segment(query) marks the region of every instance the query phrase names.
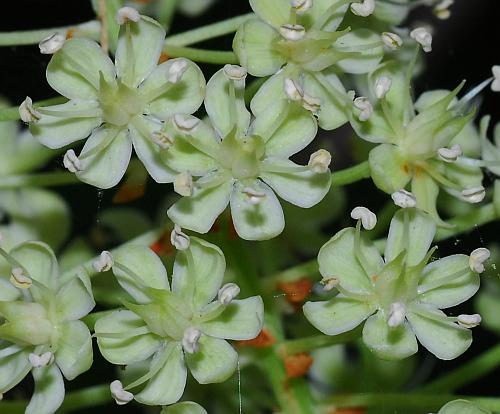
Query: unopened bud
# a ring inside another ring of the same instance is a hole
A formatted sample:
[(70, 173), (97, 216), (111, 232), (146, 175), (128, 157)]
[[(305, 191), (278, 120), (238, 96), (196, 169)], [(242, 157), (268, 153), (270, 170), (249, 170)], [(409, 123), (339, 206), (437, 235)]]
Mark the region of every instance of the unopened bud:
[(481, 323), (482, 319), (480, 315), (478, 314), (462, 314), (457, 317), (457, 320), (460, 326), (467, 328), (472, 328), (477, 326)]
[(177, 224), (176, 225), (175, 223), (173, 231), (172, 229), (170, 240), (172, 245), (178, 250), (185, 250), (189, 248), (190, 244), (190, 240), (189, 236), (182, 232), (182, 231), (181, 227)]
[(281, 26), (280, 25), (279, 31), (283, 38), (290, 41), (297, 41), (302, 39), (305, 35), (305, 28), (302, 26), (298, 24), (286, 24)]
[(63, 158), (63, 164), (66, 169), (73, 173), (75, 173), (82, 170), (81, 162), (74, 152), (74, 150), (70, 149), (65, 154)]
[(470, 254), (469, 259), (469, 266), (472, 271), (476, 273), (482, 273), (485, 269), (484, 262), (490, 258), (490, 251), (486, 248), (477, 248)]
[(243, 80), (245, 79), (247, 75), (247, 71), (245, 68), (238, 65), (226, 64), (223, 69), (224, 73), (226, 76), (228, 78), (235, 81)]
[(184, 332), (182, 340), (182, 344), (183, 348), (186, 353), (192, 354), (196, 353), (199, 349), (199, 340), (201, 336), (201, 331), (192, 327), (188, 327)]
[(400, 190), (395, 192), (394, 193), (390, 195), (394, 202), (398, 207), (405, 208), (412, 208), (416, 207), (417, 201), (415, 196), (410, 192), (403, 189)]
[(28, 289), (32, 284), (32, 279), (26, 275), (23, 269), (19, 267), (14, 267), (11, 272), (10, 282), (15, 286), (18, 288), (23, 289)]
[(125, 390), (124, 389), (122, 384), (120, 380), (116, 380), (112, 382), (111, 381), (110, 388), (111, 394), (112, 396), (115, 400), (118, 405), (124, 405), (133, 400), (134, 396), (132, 393)]
[(364, 97), (359, 97), (355, 99), (354, 100), (354, 107), (360, 110), (360, 112), (358, 116), (358, 118), (361, 122), (365, 122), (366, 121), (370, 118), (373, 113), (373, 107), (368, 98)]
[(131, 7), (126, 6), (119, 9), (116, 14), (115, 18), (118, 25), (122, 25), (128, 22), (128, 21), (137, 22), (140, 20), (140, 16), (139, 12), (135, 9)]
[(394, 328), (400, 326), (404, 321), (406, 314), (406, 308), (404, 304), (400, 302), (396, 302), (391, 304), (389, 313), (389, 317), (387, 321), (388, 326), (392, 328)]
[(463, 153), (460, 145), (459, 144), (455, 144), (450, 148), (439, 148), (437, 152), (439, 157), (444, 161), (450, 163), (452, 163), (456, 161)]
[(398, 35), (394, 33), (390, 32), (383, 32), (381, 36), (382, 41), (383, 41), (386, 46), (393, 50), (399, 49), (403, 44), (402, 38)]
[(226, 305), (230, 304), (233, 300), (236, 296), (237, 297), (240, 292), (240, 290), (239, 286), (234, 283), (228, 283), (223, 286), (220, 289), (218, 293), (218, 299), (221, 304)]
[(308, 164), (308, 167), (315, 173), (319, 174), (328, 172), (332, 157), (330, 153), (327, 150), (321, 149), (311, 154)]
[(41, 114), (34, 108), (33, 103), (31, 98), (27, 96), (24, 101), (23, 101), (19, 107), (19, 113), (20, 117), (23, 122), (30, 123), (38, 121), (41, 117)]
[(110, 270), (114, 264), (114, 261), (112, 256), (110, 252), (108, 251), (102, 251), (100, 255), (92, 264), (93, 269), (97, 272), (105, 272)]
[(188, 62), (184, 59), (176, 59), (176, 60), (172, 62), (169, 68), (167, 76), (167, 81), (173, 84), (175, 84), (179, 82), (182, 78), (182, 77), (188, 68)]
[(358, 16), (365, 17), (369, 16), (374, 13), (375, 5), (375, 0), (364, 0), (360, 3), (351, 3), (350, 9), (351, 8), (352, 13)]
[(52, 352), (45, 352), (44, 354), (38, 355), (34, 353), (30, 353), (28, 356), (28, 359), (32, 367), (36, 368), (48, 366), (50, 364), (54, 361), (54, 356)]
[(425, 53), (426, 52), (431, 52), (432, 50), (432, 36), (431, 34), (426, 28), (422, 27), (418, 27), (410, 32), (410, 37), (414, 39), (415, 41), (421, 45)]
[(392, 82), (391, 78), (384, 76), (382, 76), (378, 78), (377, 79), (374, 86), (376, 98), (380, 99), (384, 98), (390, 89), (392, 84)]
[(262, 191), (260, 191), (250, 187), (246, 187), (241, 191), (247, 196), (247, 200), (250, 204), (255, 205), (259, 204), (265, 199), (266, 195), (266, 193)]
[(42, 54), (53, 54), (62, 48), (66, 39), (66, 36), (60, 33), (55, 33), (50, 36), (45, 38), (39, 42), (39, 49)]
[(188, 115), (180, 114), (175, 114), (173, 118), (174, 125), (180, 130), (183, 132), (190, 132), (199, 124), (200, 120), (197, 118)]
[(481, 202), (485, 197), (486, 194), (485, 189), (483, 186), (479, 186), (477, 187), (476, 187), (465, 189), (461, 192), (461, 194), (465, 200), (466, 201), (473, 204)]
[(302, 14), (310, 10), (310, 9), (313, 5), (313, 0), (291, 0), (291, 4), (292, 8), (294, 8), (297, 14)]
[(188, 172), (182, 172), (177, 175), (174, 180), (173, 186), (175, 192), (182, 196), (188, 197), (192, 196), (194, 189), (194, 185), (192, 175)]

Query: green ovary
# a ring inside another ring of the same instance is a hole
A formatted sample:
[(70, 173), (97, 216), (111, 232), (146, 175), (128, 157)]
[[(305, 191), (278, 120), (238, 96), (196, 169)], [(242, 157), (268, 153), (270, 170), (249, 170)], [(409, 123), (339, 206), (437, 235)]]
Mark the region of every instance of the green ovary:
[(252, 136), (237, 137), (232, 132), (222, 140), (219, 162), (223, 168), (230, 170), (233, 177), (237, 179), (254, 178), (260, 174), (260, 161), (264, 154), (265, 150), (265, 145), (260, 137)]

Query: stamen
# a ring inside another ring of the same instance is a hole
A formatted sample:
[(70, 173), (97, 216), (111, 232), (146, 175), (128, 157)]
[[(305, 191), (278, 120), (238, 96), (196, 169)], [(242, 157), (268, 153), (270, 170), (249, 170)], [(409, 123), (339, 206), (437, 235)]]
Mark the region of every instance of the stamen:
[(70, 149), (65, 154), (63, 158), (63, 164), (66, 169), (73, 173), (75, 173), (82, 170), (81, 162), (79, 158), (75, 154), (74, 150)]
[(451, 14), (449, 7), (454, 4), (454, 0), (442, 0), (441, 2), (434, 7), (433, 12), (436, 16), (438, 18), (442, 20), (445, 20), (449, 18)]
[(173, 122), (176, 127), (182, 132), (188, 133), (192, 131), (200, 122), (200, 120), (194, 117), (182, 114), (175, 114), (173, 118)]
[(444, 161), (448, 163), (452, 163), (456, 161), (463, 153), (463, 152), (460, 145), (459, 144), (455, 144), (450, 148), (439, 148), (437, 152), (439, 157)]
[(400, 326), (403, 322), (406, 316), (406, 308), (403, 302), (395, 302), (391, 304), (390, 308), (389, 317), (387, 321), (388, 326), (392, 328), (394, 328)]
[(111, 394), (115, 400), (118, 405), (124, 405), (133, 400), (134, 396), (131, 392), (127, 391), (125, 391), (122, 384), (120, 380), (116, 380), (112, 382), (111, 381), (110, 388)]
[(394, 50), (398, 49), (403, 45), (403, 41), (401, 37), (398, 35), (394, 33), (390, 32), (383, 32), (381, 36), (381, 38), (385, 45), (389, 47), (390, 49)]
[(500, 65), (494, 65), (491, 70), (492, 70), (492, 72), (494, 79), (491, 85), (491, 90), (495, 92), (500, 92)]
[(225, 76), (231, 80), (237, 81), (241, 81), (245, 79), (247, 75), (247, 70), (241, 66), (237, 65), (226, 64), (223, 69)]
[(358, 206), (353, 209), (350, 214), (353, 219), (361, 221), (362, 225), (365, 230), (372, 230), (376, 226), (377, 220), (377, 216), (371, 211), (367, 207)]
[(228, 283), (223, 286), (222, 286), (218, 292), (218, 299), (221, 304), (226, 305), (230, 304), (233, 300), (240, 293), (240, 289), (238, 285), (234, 283)]
[(313, 97), (305, 93), (304, 94), (302, 104), (303, 108), (313, 113), (317, 113), (320, 109), (321, 105), (321, 101), (319, 98)]
[(116, 21), (119, 25), (122, 25), (128, 22), (128, 21), (137, 22), (140, 20), (140, 16), (139, 12), (135, 9), (127, 6), (128, 7), (123, 7), (118, 10), (115, 17)]
[(296, 81), (291, 78), (285, 78), (284, 83), (284, 91), (288, 98), (293, 101), (301, 101), (304, 95), (303, 89), (301, 87)]
[(182, 340), (182, 346), (185, 352), (192, 354), (198, 352), (199, 348), (199, 340), (201, 336), (201, 331), (192, 327), (190, 327), (185, 330)]
[(304, 27), (298, 24), (286, 24), (281, 26), (280, 25), (279, 31), (283, 38), (290, 41), (296, 41), (300, 40), (304, 37), (306, 32)]
[(55, 33), (45, 38), (39, 42), (39, 49), (42, 54), (53, 54), (62, 48), (66, 39), (66, 36), (60, 33)]
[(432, 50), (432, 36), (431, 34), (426, 28), (422, 27), (418, 27), (410, 32), (410, 37), (414, 39), (415, 41), (421, 45), (425, 53), (426, 52), (431, 52)]
[(332, 276), (324, 279), (320, 282), (323, 286), (323, 290), (326, 291), (330, 291), (335, 288), (339, 285), (339, 279), (336, 277)]
[(26, 289), (30, 288), (33, 282), (31, 278), (26, 275), (23, 268), (19, 267), (13, 267), (11, 273), (10, 282), (15, 286), (18, 288), (22, 289)]
[(182, 250), (180, 251), (186, 250), (189, 248), (190, 244), (190, 240), (189, 236), (182, 232), (182, 231), (181, 227), (177, 224), (175, 224), (173, 230), (172, 230), (170, 239), (171, 243), (177, 250)]
[(175, 84), (179, 82), (188, 68), (188, 64), (187, 60), (183, 59), (178, 59), (174, 61), (173, 61), (169, 69), (167, 76), (167, 81), (173, 84)]
[(189, 197), (193, 195), (194, 187), (193, 179), (192, 175), (188, 172), (182, 172), (177, 175), (174, 180), (173, 187), (174, 185), (174, 191), (180, 195), (185, 197)]
[(45, 352), (44, 354), (38, 355), (34, 353), (30, 353), (28, 356), (28, 359), (31, 365), (35, 368), (44, 367), (50, 365), (54, 360), (54, 354), (51, 352)]
[(490, 251), (486, 248), (477, 248), (470, 254), (469, 259), (469, 266), (472, 271), (478, 273), (483, 273), (485, 269), (484, 262), (490, 258)]
[(151, 133), (151, 137), (152, 141), (156, 144), (162, 149), (166, 149), (170, 148), (173, 144), (173, 140), (169, 137), (168, 137), (166, 133), (160, 130)]
[(97, 272), (104, 272), (108, 271), (113, 267), (114, 263), (113, 257), (109, 251), (102, 251), (98, 259), (93, 262), (92, 265), (93, 269)]
[(480, 315), (478, 314), (461, 314), (457, 317), (457, 321), (460, 326), (467, 328), (472, 328), (477, 326), (481, 323), (482, 319)]
[(308, 164), (308, 166), (313, 173), (321, 174), (329, 172), (329, 167), (331, 163), (332, 158), (330, 153), (327, 150), (321, 149), (311, 154)]
[(374, 13), (375, 5), (375, 0), (364, 0), (360, 3), (352, 3), (350, 7), (352, 13), (358, 16), (365, 17), (367, 17)]
[(19, 107), (19, 113), (20, 117), (23, 122), (30, 123), (38, 121), (41, 117), (41, 114), (34, 108), (33, 103), (31, 98), (27, 96), (24, 101), (23, 101)]
[(396, 205), (399, 207), (404, 208), (412, 208), (416, 207), (416, 197), (410, 192), (403, 189), (401, 189), (391, 194), (391, 197)]
[(266, 195), (266, 193), (262, 191), (259, 191), (253, 188), (249, 187), (245, 187), (241, 192), (247, 196), (247, 200), (250, 204), (255, 205), (259, 204), (265, 199)]
[(313, 0), (291, 0), (291, 5), (295, 12), (299, 15), (303, 14), (310, 10), (310, 9), (313, 5)]
[(360, 112), (358, 116), (358, 118), (361, 122), (365, 122), (366, 121), (370, 118), (373, 113), (373, 107), (368, 98), (364, 97), (359, 97), (355, 99), (354, 100), (354, 107), (360, 110)]
[(380, 76), (382, 77), (377, 78), (374, 88), (375, 90), (375, 94), (378, 99), (383, 99), (390, 89), (392, 84), (392, 82), (391, 78), (384, 76)]
[(485, 189), (483, 186), (479, 186), (477, 187), (476, 187), (465, 189), (461, 192), (461, 194), (465, 200), (466, 201), (473, 204), (481, 202), (485, 197), (486, 194)]

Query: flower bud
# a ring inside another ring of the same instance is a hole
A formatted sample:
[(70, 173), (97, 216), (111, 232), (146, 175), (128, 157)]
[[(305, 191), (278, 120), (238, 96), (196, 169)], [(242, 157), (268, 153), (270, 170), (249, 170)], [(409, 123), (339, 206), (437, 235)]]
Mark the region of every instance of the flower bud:
[(484, 262), (490, 258), (490, 251), (486, 248), (477, 248), (470, 254), (469, 259), (469, 266), (472, 271), (476, 273), (482, 273), (485, 269)]
[(151, 138), (155, 144), (156, 144), (162, 149), (166, 149), (170, 148), (173, 144), (173, 140), (164, 132), (160, 130), (151, 133)]
[(491, 90), (495, 92), (500, 92), (500, 65), (494, 65), (492, 68), (492, 72), (494, 79), (491, 85)]
[(414, 39), (415, 41), (421, 45), (425, 53), (426, 52), (431, 52), (432, 50), (432, 36), (431, 34), (426, 28), (422, 27), (418, 27), (410, 32), (410, 37)]
[(30, 353), (28, 357), (28, 359), (33, 368), (44, 367), (50, 365), (54, 360), (54, 356), (52, 352), (45, 352), (44, 354), (38, 355), (34, 353)]
[(374, 86), (376, 98), (380, 99), (384, 98), (390, 89), (392, 84), (392, 82), (391, 78), (384, 76), (382, 76), (378, 78), (377, 79)]
[(355, 99), (354, 100), (354, 107), (360, 110), (360, 112), (358, 116), (358, 118), (361, 122), (365, 122), (366, 121), (370, 118), (373, 113), (373, 107), (368, 98), (364, 97), (359, 97)]
[(200, 120), (194, 117), (182, 114), (175, 114), (173, 118), (174, 125), (181, 131), (184, 132), (190, 132), (199, 124)]
[(296, 13), (300, 15), (305, 13), (310, 10), (310, 9), (313, 5), (313, 0), (291, 0), (291, 5), (293, 9), (295, 9)]
[(460, 326), (467, 328), (472, 328), (477, 326), (481, 323), (482, 319), (480, 315), (478, 314), (462, 314), (457, 317), (457, 320)]
[(24, 101), (23, 101), (19, 107), (19, 113), (20, 117), (23, 122), (30, 123), (38, 121), (41, 117), (41, 114), (33, 107), (33, 103), (31, 98), (27, 96)]
[(70, 149), (65, 154), (63, 158), (63, 164), (66, 169), (73, 173), (75, 173), (82, 170), (81, 162), (74, 152), (74, 150)]
[(450, 163), (452, 163), (456, 161), (458, 157), (460, 157), (463, 153), (461, 148), (459, 144), (455, 144), (450, 148), (439, 148), (437, 152), (439, 157), (444, 161)]
[(186, 60), (184, 59), (178, 59), (174, 61), (170, 65), (167, 76), (167, 81), (173, 84), (175, 84), (179, 82), (182, 78), (182, 77), (188, 68), (188, 64)]
[(362, 2), (358, 3), (351, 3), (350, 10), (351, 8), (352, 13), (358, 16), (365, 17), (369, 16), (374, 13), (375, 5), (375, 0), (363, 0)]
[(377, 220), (377, 216), (371, 211), (365, 207), (359, 206), (354, 208), (351, 212), (351, 218), (357, 220), (361, 220), (362, 227), (366, 230), (372, 230), (376, 226)]
[(303, 90), (297, 82), (291, 78), (285, 78), (284, 83), (284, 91), (288, 98), (293, 101), (301, 101), (303, 97), (304, 93)]
[(192, 327), (188, 327), (184, 332), (182, 340), (182, 344), (183, 348), (186, 353), (192, 354), (196, 353), (199, 349), (199, 340), (201, 336), (201, 331)]
[(236, 65), (226, 64), (223, 69), (225, 76), (231, 80), (238, 81), (243, 80), (246, 78), (247, 74), (247, 70), (243, 67)]
[(484, 198), (486, 194), (485, 189), (483, 186), (479, 186), (477, 187), (476, 187), (465, 189), (461, 192), (461, 194), (465, 200), (466, 201), (473, 204), (481, 202)]
[(182, 172), (175, 177), (173, 185), (174, 187), (174, 191), (180, 195), (187, 197), (192, 196), (194, 188), (194, 185), (192, 175), (188, 172)]
[(32, 284), (32, 280), (30, 277), (26, 276), (23, 269), (19, 267), (14, 267), (11, 272), (10, 282), (15, 286), (18, 288), (23, 289), (28, 289)]
[(240, 292), (240, 290), (239, 286), (234, 283), (228, 283), (223, 286), (222, 286), (218, 292), (218, 299), (221, 304), (226, 305), (230, 304), (235, 297), (237, 297)]
[(102, 251), (98, 259), (94, 261), (93, 261), (92, 265), (93, 269), (97, 272), (105, 272), (110, 270), (114, 264), (114, 261), (110, 252), (108, 251)]
[(398, 35), (394, 33), (390, 32), (383, 32), (381, 36), (381, 38), (385, 45), (389, 47), (390, 49), (394, 50), (398, 49), (402, 46), (403, 42), (401, 37)]
[(398, 207), (405, 208), (412, 208), (416, 207), (416, 199), (414, 195), (410, 192), (403, 189), (400, 190), (395, 192), (394, 193), (390, 195), (394, 202)]
[(400, 326), (404, 321), (406, 314), (406, 309), (405, 305), (401, 302), (395, 302), (391, 304), (389, 313), (389, 317), (387, 321), (388, 326), (392, 328), (394, 328)]
[(302, 26), (298, 24), (286, 24), (281, 26), (280, 25), (279, 31), (283, 38), (290, 41), (297, 41), (302, 39), (305, 35), (305, 28)]
[(128, 22), (128, 21), (137, 22), (140, 20), (140, 16), (139, 12), (135, 9), (131, 7), (126, 6), (119, 9), (116, 14), (115, 19), (118, 24), (118, 25), (122, 25)]
[(182, 230), (180, 226), (176, 224), (175, 223), (173, 231), (172, 229), (170, 240), (172, 245), (178, 250), (185, 250), (189, 248), (190, 244), (190, 240), (189, 236), (182, 232)]
[(247, 200), (250, 204), (255, 205), (260, 204), (260, 202), (264, 200), (266, 196), (266, 193), (262, 191), (255, 190), (255, 189), (250, 187), (246, 187), (241, 191), (247, 196)]
[(115, 400), (118, 405), (124, 405), (133, 400), (134, 397), (132, 393), (125, 390), (123, 388), (122, 382), (118, 380), (114, 380), (116, 381), (111, 382), (110, 387), (111, 394), (112, 396)]
[(319, 174), (328, 172), (332, 157), (330, 153), (327, 150), (321, 149), (311, 154), (308, 164), (308, 168), (315, 173)]
[(55, 33), (45, 38), (39, 42), (39, 49), (42, 54), (53, 54), (62, 48), (66, 39), (66, 36), (60, 33)]

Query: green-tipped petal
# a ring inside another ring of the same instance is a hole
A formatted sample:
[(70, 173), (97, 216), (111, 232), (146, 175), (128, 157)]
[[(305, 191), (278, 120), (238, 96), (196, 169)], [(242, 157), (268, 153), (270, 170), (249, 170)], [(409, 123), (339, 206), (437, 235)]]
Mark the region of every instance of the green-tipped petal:
[[(140, 329), (147, 329), (145, 322), (131, 311), (125, 310), (118, 310), (97, 320), (95, 327), (97, 341), (101, 354), (110, 362), (117, 365), (127, 365), (136, 362), (143, 361), (150, 357), (160, 347), (160, 338), (149, 332), (137, 334)], [(121, 334), (116, 337), (106, 337), (106, 334)]]
[(8, 355), (0, 358), (0, 393), (4, 393), (8, 391), (16, 385), (28, 374), (32, 367), (28, 359), (30, 351), (29, 349), (26, 350), (18, 346), (6, 341), (0, 341), (0, 352), (4, 353), (9, 349), (13, 352)]
[[(403, 250), (406, 250), (406, 264), (409, 266), (414, 266), (420, 263), (426, 256), (435, 234), (436, 226), (431, 217), (425, 213), (415, 209), (403, 209), (396, 212), (391, 222), (384, 255), (385, 261), (389, 262), (396, 258)], [(405, 214), (409, 220), (407, 221), (408, 227), (405, 229)]]
[(255, 338), (261, 330), (263, 325), (263, 317), (264, 307), (262, 299), (259, 295), (241, 300), (233, 300), (227, 307), (222, 314), (214, 319), (204, 322), (201, 326), (202, 331), (210, 336), (223, 339), (238, 340), (247, 340)]
[[(451, 360), (463, 354), (470, 346), (472, 342), (472, 334), (470, 330), (448, 321), (446, 316), (443, 312), (436, 309), (425, 307), (422, 312), (422, 307), (417, 305), (413, 305), (412, 309), (408, 312), (407, 317), (415, 334), (422, 345), (430, 352), (440, 359), (445, 360)], [(433, 319), (424, 315), (431, 314)]]
[(423, 302), (441, 309), (452, 307), (464, 302), (475, 294), (479, 288), (480, 282), (479, 275), (471, 271), (469, 265), (469, 257), (465, 255), (461, 255), (457, 254), (440, 259), (427, 265), (424, 269), (420, 283), (420, 288), (431, 287), (441, 279), (457, 274), (457, 276), (443, 284), (429, 290), (425, 289), (425, 293), (419, 294), (419, 301)]
[[(353, 56), (339, 61), (337, 65), (340, 69), (348, 73), (359, 74), (367, 73), (375, 69), (383, 56), (383, 45), (378, 34), (367, 29), (358, 29), (350, 32), (340, 38), (335, 44), (336, 49), (340, 51), (354, 51)], [(363, 48), (368, 45), (375, 45), (367, 49)]]
[(225, 381), (233, 374), (237, 367), (238, 355), (231, 345), (226, 340), (211, 337), (206, 335), (202, 335), (199, 342), (199, 351), (193, 354), (186, 354), (186, 362), (194, 378), (201, 384), (216, 383)]
[[(76, 173), (79, 179), (86, 183), (93, 185), (99, 188), (106, 189), (113, 187), (119, 182), (125, 173), (129, 163), (132, 151), (132, 143), (127, 130), (122, 130), (119, 132), (113, 128), (108, 129), (104, 128), (95, 131), (87, 140), (79, 156), (82, 170)], [(103, 140), (111, 139), (110, 143), (102, 149), (94, 150)], [(114, 137), (108, 137), (108, 135), (114, 135)]]
[(139, 95), (146, 96), (156, 95), (154, 90), (160, 90), (166, 83), (171, 65), (180, 61), (187, 63), (187, 67), (180, 80), (164, 93), (156, 97), (146, 105), (145, 112), (154, 115), (163, 120), (175, 113), (193, 113), (199, 108), (203, 101), (206, 83), (203, 74), (198, 66), (189, 60), (182, 58), (177, 59), (171, 59), (156, 68), (139, 87)]
[(418, 352), (418, 345), (414, 334), (410, 328), (407, 322), (403, 322), (400, 326), (394, 328), (390, 328), (387, 323), (386, 319), (381, 311), (367, 319), (363, 329), (363, 341), (367, 347), (379, 357), (383, 359), (392, 360), (398, 360), (406, 358)]
[(369, 304), (353, 299), (339, 295), (328, 301), (310, 302), (306, 302), (303, 307), (303, 311), (305, 316), (311, 324), (326, 335), (335, 335), (350, 331), (356, 327), (372, 314), (374, 310)]
[[(316, 29), (320, 29), (331, 32), (335, 31), (343, 20), (349, 5), (342, 2), (333, 2), (330, 0), (313, 0), (311, 9), (304, 15), (304, 19), (309, 19), (304, 22), (306, 27), (315, 24), (317, 25), (319, 21), (323, 21), (321, 27), (316, 27)], [(333, 13), (331, 13), (331, 7), (336, 3), (338, 4)], [(326, 15), (329, 17), (325, 20)]]
[[(213, 75), (207, 84), (205, 102), (205, 108), (212, 124), (220, 137), (224, 137), (228, 134), (235, 128), (237, 132), (242, 134), (247, 131), (250, 121), (250, 114), (245, 105), (244, 96), (244, 85), (243, 81), (236, 82), (229, 79), (225, 74), (224, 69), (221, 69)], [(234, 99), (231, 97), (230, 88), (234, 86)]]
[(318, 261), (321, 275), (325, 278), (330, 278), (334, 277), (338, 279), (341, 286), (348, 291), (366, 295), (372, 294), (372, 284), (369, 276), (378, 275), (384, 266), (384, 262), (377, 249), (372, 243), (367, 241), (362, 236), (359, 245), (364, 262), (361, 264), (356, 256), (355, 229), (351, 228), (347, 228), (339, 232), (319, 250)]
[(464, 400), (455, 400), (450, 402), (445, 405), (439, 410), (438, 414), (491, 414), (491, 411), (486, 410), (479, 407), (468, 401)]
[(172, 291), (181, 297), (189, 304), (194, 305), (195, 309), (200, 309), (214, 299), (222, 284), (226, 265), (225, 259), (221, 250), (216, 246), (199, 238), (191, 237), (189, 249), (185, 251), (179, 251), (175, 260), (172, 281)]
[[(133, 245), (128, 246), (124, 245), (113, 254), (113, 261), (120, 266), (114, 265), (113, 271), (120, 285), (139, 303), (147, 303), (151, 301), (145, 291), (148, 288), (166, 290), (170, 290), (168, 279), (167, 272), (161, 260), (152, 250), (145, 246)], [(134, 273), (134, 279), (121, 268), (122, 265)], [(139, 278), (136, 281), (135, 277)]]
[(163, 365), (151, 379), (143, 390), (134, 397), (139, 402), (150, 405), (166, 405), (174, 403), (180, 399), (183, 393), (186, 384), (187, 372), (184, 360), (183, 352), (180, 343), (172, 342), (167, 344), (163, 350), (158, 352), (153, 359), (151, 363), (151, 368), (166, 356), (167, 358)]
[(76, 141), (83, 139), (89, 136), (93, 130), (101, 124), (102, 120), (99, 114), (98, 103), (95, 101), (76, 101), (72, 100), (63, 104), (46, 107), (44, 109), (62, 113), (66, 111), (75, 112), (87, 112), (89, 116), (66, 116), (62, 115), (58, 116), (42, 114), (39, 121), (30, 124), (30, 131), (37, 140), (44, 145), (52, 149), (61, 148)]
[(246, 68), (251, 75), (260, 77), (271, 75), (277, 72), (286, 61), (274, 48), (274, 44), (280, 37), (277, 31), (268, 25), (257, 19), (253, 19), (246, 22), (238, 29), (233, 42), (233, 48), (238, 58), (241, 65)]
[(291, 171), (283, 173), (279, 172), (263, 172), (260, 176), (280, 197), (289, 202), (300, 207), (309, 208), (320, 202), (325, 196), (330, 189), (331, 181), (331, 175), (329, 171), (322, 173), (316, 173), (296, 164), (289, 160), (270, 159), (265, 162), (267, 170), (285, 168)]
[(178, 403), (167, 407), (164, 407), (160, 414), (207, 414), (207, 411), (201, 406), (194, 402), (189, 401), (185, 402)]
[(46, 74), (48, 82), (52, 88), (69, 99), (84, 100), (96, 100), (98, 96), (98, 90), (100, 73), (102, 73), (105, 79), (109, 81), (115, 78), (115, 67), (110, 59), (96, 42), (83, 38), (72, 38), (64, 43), (62, 49), (55, 53), (48, 65)]
[(158, 63), (159, 58), (162, 50), (165, 31), (159, 23), (152, 19), (146, 16), (141, 16), (140, 20), (136, 22), (129, 21), (121, 26), (115, 56), (115, 63), (118, 76), (130, 87), (136, 87), (151, 73)]
[[(253, 180), (247, 184), (240, 181), (236, 182), (232, 191), (230, 201), (232, 219), (236, 231), (241, 238), (248, 240), (265, 240), (275, 237), (283, 231), (285, 224), (283, 212), (281, 205), (275, 194), (269, 186), (258, 180)], [(255, 191), (260, 199), (256, 204), (251, 201), (253, 196), (250, 192)]]
[(229, 179), (223, 183), (215, 187), (209, 188), (195, 188), (192, 196), (188, 197), (184, 197), (175, 203), (167, 212), (168, 217), (174, 222), (182, 227), (201, 233), (207, 233), (210, 229), (218, 216), (222, 213), (228, 204), (233, 185), (233, 181)]
[(26, 409), (25, 414), (53, 414), (60, 406), (64, 399), (65, 391), (63, 378), (59, 369), (56, 364), (51, 364), (49, 367), (35, 368), (31, 371), (35, 382), (35, 391)]
[(283, 24), (287, 23), (290, 15), (291, 6), (289, 0), (276, 0), (271, 2), (266, 0), (250, 0), (250, 5), (252, 9), (261, 19), (265, 21), (269, 24), (273, 26), (278, 27)]
[(59, 326), (59, 330), (60, 336), (57, 345), (57, 350), (55, 354), (55, 360), (58, 366), (61, 370), (66, 379), (71, 380), (87, 370), (91, 367), (93, 360), (92, 342), (89, 330), (83, 322), (79, 321), (70, 321)]
[(395, 146), (388, 144), (380, 144), (369, 152), (369, 162), (372, 179), (377, 187), (386, 193), (391, 194), (404, 188), (411, 179), (410, 168), (405, 160)]
[(88, 314), (94, 308), (95, 304), (89, 277), (84, 273), (75, 276), (69, 281), (61, 287), (56, 296), (56, 309), (58, 313), (63, 320), (75, 320), (80, 319)]

